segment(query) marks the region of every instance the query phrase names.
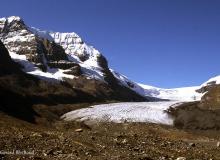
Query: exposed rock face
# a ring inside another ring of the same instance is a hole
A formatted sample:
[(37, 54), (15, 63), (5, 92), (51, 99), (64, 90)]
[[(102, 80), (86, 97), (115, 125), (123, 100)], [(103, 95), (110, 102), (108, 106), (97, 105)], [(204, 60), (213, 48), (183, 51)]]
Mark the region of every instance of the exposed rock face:
[(174, 120), (174, 126), (185, 129), (199, 129), (203, 130), (212, 129), (220, 129), (220, 110), (211, 110), (207, 108), (201, 108), (199, 102), (193, 102), (189, 103), (186, 103), (174, 108), (170, 108), (168, 112), (173, 116)]
[(12, 61), (10, 56), (9, 55), (8, 51), (7, 50), (1, 41), (0, 42), (0, 63), (1, 67), (8, 64), (13, 63), (10, 61)]
[[(134, 91), (129, 88), (129, 86), (125, 85), (115, 78), (108, 66), (108, 63), (105, 57), (97, 50), (93, 47), (88, 45), (75, 33), (71, 33), (49, 32), (30, 27), (27, 26), (23, 20), (19, 17), (11, 16), (13, 17), (4, 18), (0, 19), (0, 38), (6, 47), (9, 51), (9, 53), (14, 55), (14, 57), (20, 59), (19, 55), (25, 56), (18, 62), (22, 61), (22, 65), (28, 66), (30, 62), (36, 66), (37, 68), (32, 68), (31, 72), (25, 70), (25, 71), (38, 76), (42, 77), (48, 73), (51, 75), (48, 77), (53, 79), (53, 75), (58, 75), (63, 80), (67, 81), (66, 78), (69, 78), (68, 82), (72, 87), (77, 86), (76, 81), (73, 77), (77, 77), (86, 81), (84, 85), (87, 83), (93, 86), (92, 88), (95, 88), (93, 94), (99, 93), (103, 93), (106, 97), (117, 99), (117, 100), (124, 99), (131, 101), (145, 101), (146, 99)], [(41, 69), (45, 74), (34, 70)], [(91, 79), (95, 82), (93, 85), (89, 82)], [(99, 86), (103, 86), (107, 89), (101, 89), (103, 88)], [(67, 75), (73, 75), (71, 78)], [(51, 70), (52, 68), (56, 68), (55, 70)], [(87, 86), (86, 88), (91, 88)]]
[(181, 104), (180, 106), (173, 108), (171, 107), (168, 111), (174, 118), (174, 125), (177, 127), (188, 129), (220, 129), (220, 85), (215, 84), (213, 85), (201, 86), (203, 87), (199, 90), (203, 90), (203, 92), (206, 92), (203, 96), (200, 101)]
[(14, 73), (20, 72), (19, 71), (19, 67), (20, 68), (22, 67), (12, 61), (11, 57), (10, 57), (8, 52), (7, 50), (1, 41), (0, 42), (0, 76), (3, 75)]
[(47, 64), (49, 67), (54, 68), (58, 68), (66, 70), (66, 69), (70, 69), (77, 66), (77, 68), (78, 66), (80, 70), (80, 68), (79, 64), (78, 64), (74, 62), (65, 61), (61, 60), (62, 61), (58, 61), (54, 62), (56, 61), (48, 62)]
[(209, 82), (211, 83), (207, 83), (207, 85), (203, 86), (199, 89), (198, 88), (197, 92), (202, 93), (204, 93), (212, 89), (213, 88), (214, 88), (218, 85), (214, 82)]
[(27, 27), (22, 19), (18, 17), (8, 17), (10, 18), (5, 19), (7, 18), (0, 19), (0, 38), (9, 50), (11, 52), (13, 52), (20, 55), (26, 55), (27, 59), (28, 60), (39, 66), (45, 71), (47, 70), (48, 63), (58, 62), (59, 61), (64, 60), (68, 60), (67, 56), (63, 48), (55, 43), (55, 42), (47, 40), (32, 33), (28, 26)]
[(220, 85), (215, 85), (211, 87), (210, 87), (207, 92), (202, 98), (199, 105), (202, 108), (209, 109), (213, 110), (220, 109)]
[(61, 83), (51, 83), (46, 81), (42, 81), (37, 78), (23, 72), (21, 66), (12, 60), (6, 48), (0, 40), (0, 100), (1, 98), (0, 105), (0, 112), (3, 112), (15, 117), (31, 122), (35, 122), (35, 118), (39, 116), (33, 108), (33, 105), (38, 104), (44, 104), (49, 106), (53, 104), (66, 104), (85, 102), (97, 102), (103, 99), (98, 99), (87, 92), (84, 92), (81, 90), (74, 89), (68, 86), (65, 82)]
[(215, 76), (217, 77), (213, 77), (211, 78), (207, 81), (202, 84), (200, 89), (197, 90), (197, 92), (203, 93), (208, 92), (208, 91), (213, 89), (214, 88), (218, 87), (220, 83), (220, 76)]
[(12, 16), (12, 17), (7, 18), (9, 19), (2, 18), (0, 24), (0, 31), (3, 33), (7, 34), (11, 32), (15, 32), (19, 30), (26, 30), (26, 27), (23, 20), (19, 17)]
[(83, 73), (82, 72), (79, 65), (78, 64), (76, 65), (71, 68), (68, 69), (70, 70), (63, 72), (66, 74), (74, 75), (79, 76)]

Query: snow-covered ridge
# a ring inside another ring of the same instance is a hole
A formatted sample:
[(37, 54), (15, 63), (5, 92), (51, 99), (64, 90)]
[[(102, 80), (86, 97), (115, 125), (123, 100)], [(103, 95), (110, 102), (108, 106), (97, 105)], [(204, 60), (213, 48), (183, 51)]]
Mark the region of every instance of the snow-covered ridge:
[(163, 99), (171, 100), (186, 101), (193, 101), (200, 100), (203, 94), (197, 92), (196, 90), (200, 88), (200, 86), (186, 87), (179, 88), (167, 89), (160, 88), (146, 85), (140, 84), (139, 84), (141, 87), (145, 89), (145, 95), (146, 95)]
[(200, 88), (201, 86), (188, 87), (178, 88), (168, 89), (160, 88), (152, 86), (142, 84), (134, 82), (129, 79), (125, 76), (113, 70), (111, 70), (114, 75), (121, 83), (123, 85), (133, 90), (137, 93), (143, 96), (153, 97), (156, 98), (165, 100), (184, 101), (191, 101), (200, 100), (203, 94), (197, 92), (196, 90)]
[(6, 20), (9, 24), (10, 23), (13, 21), (21, 21), (21, 18), (17, 16), (11, 16), (7, 18), (4, 18), (6, 17), (0, 18), (0, 21), (6, 22)]
[(214, 84), (220, 84), (220, 76), (216, 76), (216, 77), (211, 78), (207, 81), (200, 86), (214, 85), (212, 84), (216, 85)]
[(8, 19), (8, 23), (11, 23), (13, 21), (20, 21), (22, 19), (20, 17), (16, 16), (10, 16), (12, 17), (8, 17), (7, 21)]

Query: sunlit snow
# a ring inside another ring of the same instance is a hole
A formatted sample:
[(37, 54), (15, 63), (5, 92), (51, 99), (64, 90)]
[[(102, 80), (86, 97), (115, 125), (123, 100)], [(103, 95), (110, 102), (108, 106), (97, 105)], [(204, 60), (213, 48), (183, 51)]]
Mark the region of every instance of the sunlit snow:
[(114, 122), (118, 123), (129, 122), (147, 122), (171, 125), (173, 124), (173, 119), (164, 111), (167, 109), (172, 105), (178, 104), (181, 102), (174, 101), (171, 101), (167, 102), (141, 102), (137, 103), (137, 102), (116, 103), (99, 105), (91, 106), (90, 108), (86, 108), (77, 110), (67, 113), (61, 117), (63, 119), (67, 121), (76, 120), (81, 121), (102, 122)]
[[(137, 93), (143, 96), (154, 97), (160, 99), (164, 99), (178, 101), (193, 101), (200, 100), (203, 94), (196, 92), (196, 90), (200, 88), (200, 86), (188, 87), (176, 88), (168, 89), (160, 88), (152, 86), (136, 83), (130, 80), (125, 76), (113, 70), (111, 70), (111, 71), (116, 78), (121, 82), (121, 84), (133, 90)], [(130, 83), (130, 87), (129, 85)]]
[(29, 74), (31, 74), (38, 77), (39, 78), (43, 80), (52, 81), (62, 80), (64, 78), (69, 78), (73, 79), (74, 77), (73, 75), (63, 74), (64, 70), (58, 69), (52, 68), (54, 69), (48, 68), (47, 72), (44, 72), (37, 67), (32, 63), (28, 61), (25, 55), (19, 55), (15, 53), (11, 52), (10, 51), (10, 55), (12, 59), (16, 62), (17, 62), (23, 66), (23, 71), (24, 71)]
[(158, 97), (156, 98), (165, 99), (180, 101), (193, 101), (200, 100), (203, 95), (203, 94), (196, 92), (200, 87), (201, 86), (187, 87), (177, 88), (167, 89), (159, 88), (151, 86), (140, 84), (139, 84), (141, 87), (145, 89), (145, 96)]
[(216, 77), (211, 78), (206, 82), (201, 85), (204, 86), (205, 86), (213, 84), (220, 84), (220, 76), (216, 76)]

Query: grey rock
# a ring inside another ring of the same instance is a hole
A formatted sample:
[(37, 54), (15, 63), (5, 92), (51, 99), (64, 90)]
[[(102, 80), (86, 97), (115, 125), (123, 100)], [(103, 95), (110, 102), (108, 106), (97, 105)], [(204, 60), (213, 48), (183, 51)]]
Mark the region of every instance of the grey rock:
[(83, 132), (83, 129), (79, 128), (80, 129), (75, 129), (75, 132)]
[(216, 146), (219, 147), (220, 147), (220, 141), (218, 141)]
[(179, 157), (175, 160), (186, 160), (186, 158), (184, 157)]

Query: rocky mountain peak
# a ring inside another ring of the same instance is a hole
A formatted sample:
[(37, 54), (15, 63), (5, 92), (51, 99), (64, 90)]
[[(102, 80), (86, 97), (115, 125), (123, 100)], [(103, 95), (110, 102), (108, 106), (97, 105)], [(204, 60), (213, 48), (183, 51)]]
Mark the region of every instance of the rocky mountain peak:
[[(44, 71), (47, 71), (48, 67), (51, 65), (54, 67), (66, 68), (66, 66), (64, 66), (64, 61), (68, 60), (67, 56), (64, 50), (61, 46), (56, 44), (55, 42), (40, 36), (36, 35), (24, 22), (21, 17), (11, 16), (13, 17), (3, 18), (0, 21), (1, 27), (0, 38), (3, 42), (9, 51), (11, 53), (15, 53), (19, 55), (25, 55), (27, 60), (33, 63)], [(72, 67), (76, 65), (75, 64), (71, 65), (68, 62), (68, 66)], [(63, 61), (60, 64), (59, 61)], [(56, 62), (56, 65), (53, 63)]]
[[(0, 21), (1, 27), (0, 38), (8, 49), (10, 53), (15, 53), (21, 55), (25, 55), (27, 60), (33, 63), (40, 68), (45, 72), (48, 70), (48, 67), (55, 67), (61, 69), (69, 69), (77, 66), (77, 74), (82, 73), (87, 77), (94, 78), (100, 80), (105, 81), (106, 72), (109, 76), (113, 76), (110, 71), (108, 67), (108, 63), (105, 57), (96, 49), (92, 46), (87, 45), (77, 33), (71, 32), (67, 33), (47, 31), (42, 30), (32, 27), (27, 26), (23, 20), (19, 17), (11, 16), (13, 17), (3, 18)], [(65, 73), (75, 73), (75, 71), (69, 71)], [(82, 71), (78, 72), (80, 67)]]
[(7, 33), (20, 30), (26, 29), (26, 26), (24, 22), (20, 17), (16, 16), (10, 16), (12, 17), (2, 18), (0, 20), (0, 31), (3, 33)]

